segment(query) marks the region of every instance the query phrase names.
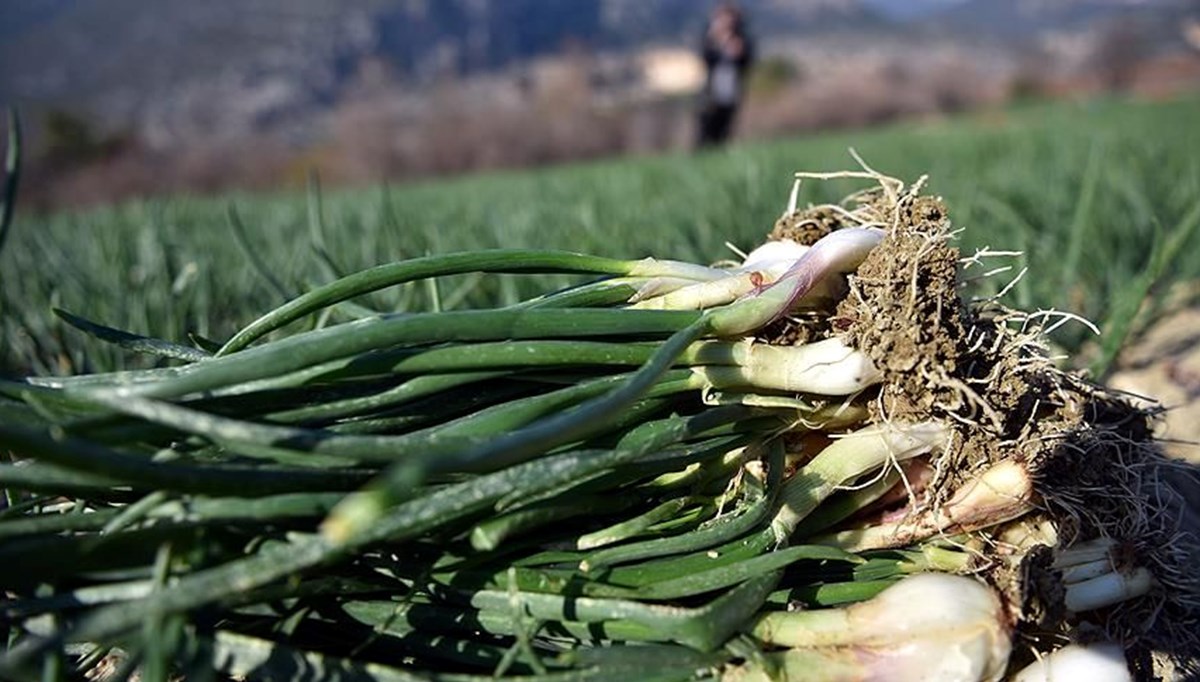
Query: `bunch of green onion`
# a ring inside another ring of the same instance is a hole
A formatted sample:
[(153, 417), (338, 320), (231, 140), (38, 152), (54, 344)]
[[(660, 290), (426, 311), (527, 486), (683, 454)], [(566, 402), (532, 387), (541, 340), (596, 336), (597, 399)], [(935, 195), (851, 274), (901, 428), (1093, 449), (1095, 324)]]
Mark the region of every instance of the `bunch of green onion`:
[[(1034, 510), (1029, 472), (1005, 461), (919, 512), (880, 518), (871, 510), (916, 495), (911, 483), (955, 444), (952, 422), (881, 420), (872, 405), (885, 372), (835, 334), (801, 345), (772, 344), (763, 334), (799, 315), (826, 320), (852, 287), (854, 270), (888, 234), (887, 225), (838, 229), (810, 246), (774, 241), (731, 269), (654, 259), (623, 261), (564, 252), (514, 250), (432, 256), (375, 267), (321, 286), (262, 316), (221, 346), (194, 347), (117, 332), (71, 316), (76, 325), (134, 348), (183, 362), (158, 369), (0, 382), (0, 448), (15, 458), (0, 467), (6, 503), (0, 514), (0, 619), (9, 633), (0, 678), (66, 680), (105, 669), (108, 679), (215, 679), (214, 674), (252, 679), (522, 680), (853, 679), (1000, 679), (1008, 668), (1017, 606), (981, 578), (996, 558), (974, 534)], [(505, 308), (380, 314), (321, 328), (287, 331), (374, 290), (461, 273), (574, 273), (594, 280)], [(1090, 591), (1070, 603), (1083, 612), (1147, 593), (1156, 583), (1146, 570), (1116, 599)], [(1113, 573), (1093, 561), (1084, 582)]]

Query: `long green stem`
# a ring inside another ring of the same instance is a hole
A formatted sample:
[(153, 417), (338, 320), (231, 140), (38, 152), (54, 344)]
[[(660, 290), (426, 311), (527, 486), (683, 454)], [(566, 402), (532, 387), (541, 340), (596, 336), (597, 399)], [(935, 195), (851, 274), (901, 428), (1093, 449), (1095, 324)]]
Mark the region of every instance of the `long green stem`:
[[(462, 466), (474, 462), (485, 462), (496, 468), (525, 460), (558, 445), (576, 440), (593, 432), (650, 389), (668, 370), (679, 353), (708, 330), (702, 319), (676, 333), (661, 346), (652, 359), (617, 388), (572, 410), (546, 418), (524, 428), (513, 431), (455, 454), (455, 458)], [(403, 462), (392, 466), (366, 490), (350, 497), (338, 507), (326, 522), (323, 533), (339, 542), (355, 535), (374, 522), (399, 498), (427, 475), (423, 463)]]
[[(272, 414), (272, 420), (328, 419), (399, 404), (441, 388), (504, 375), (500, 371), (547, 367), (617, 367), (642, 365), (651, 357), (659, 345), (651, 342), (626, 343), (591, 341), (531, 340), (454, 345), (418, 351), (368, 369), (375, 361), (358, 362), (360, 371), (422, 374), (394, 388), (371, 395), (298, 408)], [(877, 380), (877, 374), (865, 358), (834, 341), (795, 347), (779, 347), (740, 341), (700, 341), (689, 346), (676, 361), (677, 366), (692, 366), (705, 380), (719, 387), (733, 386), (834, 395), (854, 393)]]
[[(351, 462), (407, 462), (415, 466), (418, 458), (429, 473), (453, 471), (457, 454), (496, 437), (501, 437), (540, 418), (556, 414), (591, 397), (607, 392), (627, 379), (624, 375), (585, 382), (545, 394), (496, 406), (462, 418), (400, 436), (340, 434), (327, 430), (262, 424), (225, 417), (164, 402), (135, 397), (98, 393), (89, 397), (103, 406), (185, 432), (203, 436), (249, 454), (256, 452), (281, 456), (280, 451), (312, 455), (313, 465), (325, 465), (326, 460), (317, 456), (345, 458)], [(684, 370), (676, 370), (652, 390), (647, 386), (646, 394), (653, 397), (702, 387), (703, 381)], [(473, 469), (499, 466), (497, 462), (479, 458), (473, 460)]]
[(510, 372), (497, 371), (460, 372), (445, 374), (430, 374), (414, 377), (394, 387), (367, 395), (336, 400), (271, 412), (265, 415), (270, 421), (284, 423), (323, 422), (393, 408), (459, 388), (506, 376)]
[(745, 534), (767, 518), (771, 507), (771, 497), (763, 496), (736, 513), (720, 518), (703, 528), (681, 535), (627, 544), (591, 553), (579, 564), (582, 571), (602, 571), (607, 567), (639, 560), (698, 551), (724, 543)]
[(792, 534), (798, 523), (841, 486), (890, 463), (896, 463), (928, 452), (945, 444), (949, 433), (941, 423), (928, 422), (919, 424), (870, 426), (837, 439), (809, 462), (788, 482), (782, 494), (782, 506), (771, 524), (778, 538), (787, 538)]
[(318, 470), (263, 466), (220, 465), (216, 464), (190, 465), (154, 461), (150, 459), (108, 449), (87, 441), (63, 435), (60, 429), (36, 430), (0, 423), (0, 443), (25, 456), (77, 471), (168, 490), (243, 496), (252, 496), (289, 492), (343, 490), (356, 487), (366, 480), (367, 473), (353, 470)]
[(811, 513), (799, 522), (794, 532), (802, 537), (808, 537), (850, 517), (877, 501), (898, 485), (901, 477), (899, 469), (889, 469), (875, 480), (856, 488), (838, 493), (824, 501)]
[[(127, 494), (113, 489), (123, 486), (130, 486), (130, 482), (117, 477), (112, 477), (99, 473), (86, 473), (69, 468), (36, 461), (24, 461), (20, 465), (0, 463), (0, 488), (68, 495), (85, 495), (93, 498), (106, 499), (110, 496), (123, 497)], [(130, 487), (137, 488), (138, 483)]]
[[(664, 446), (745, 416), (746, 410), (738, 408), (719, 408), (691, 417), (676, 417), (655, 430), (654, 435), (625, 450), (569, 452), (514, 466), (447, 487), (403, 503), (338, 546), (319, 536), (295, 536), (285, 543), (265, 545), (252, 556), (181, 577), (170, 590), (155, 595), (153, 607), (163, 613), (182, 611), (242, 594), (307, 569), (344, 558), (346, 554), (380, 542), (399, 542), (416, 537), (432, 529), (487, 508), (517, 488), (529, 495), (552, 490), (626, 462), (633, 461)], [(0, 656), (0, 672), (19, 671), (28, 660), (67, 637), (83, 641), (107, 641), (137, 626), (148, 604), (134, 602), (100, 608), (82, 619), (74, 629), (48, 638), (28, 638)], [(775, 584), (773, 580), (766, 586), (763, 600)], [(717, 632), (705, 628), (700, 634)]]
[(826, 448), (782, 485), (776, 510), (769, 527), (748, 537), (732, 540), (707, 552), (648, 562), (626, 568), (618, 567), (603, 573), (604, 579), (620, 585), (644, 586), (686, 575), (728, 566), (754, 558), (774, 547), (786, 545), (797, 524), (841, 486), (853, 481), (862, 475), (885, 466), (891, 461), (900, 461), (923, 453), (944, 443), (948, 433), (942, 425), (933, 422), (915, 425), (871, 426), (842, 437)]
[[(614, 278), (586, 284), (521, 302), (511, 307), (530, 308), (557, 308), (606, 307), (624, 303), (637, 294), (641, 287), (647, 280), (643, 278), (627, 277), (629, 278)], [(680, 279), (679, 285), (692, 282), (695, 280)]]
[(710, 278), (725, 274), (700, 266), (662, 261), (625, 261), (560, 251), (514, 250), (479, 251), (425, 257), (370, 268), (315, 289), (264, 315), (236, 334), (216, 355), (221, 356), (240, 350), (265, 334), (303, 316), (327, 306), (367, 293), (406, 282), (432, 277), (475, 272), (520, 273), (574, 273), (651, 276), (662, 274), (672, 275), (685, 273), (698, 278)]
[(5, 181), (2, 197), (4, 202), (0, 208), (0, 252), (2, 252), (12, 224), (21, 172), (22, 148), (21, 121), (15, 108), (9, 107), (7, 111), (8, 132), (7, 139), (7, 148), (5, 160)]
[(479, 310), (392, 316), (362, 320), (293, 336), (263, 346), (191, 365), (188, 372), (153, 384), (138, 384), (114, 390), (117, 394), (160, 398), (184, 395), (272, 377), (328, 361), (403, 344), (428, 344), (452, 341), (482, 341), (506, 339), (569, 338), (642, 334), (672, 334), (693, 324), (699, 319), (699, 313), (672, 311), (638, 311), (603, 309), (533, 309), (529, 310)]
[[(878, 240), (875, 232), (864, 232), (860, 237), (849, 241), (850, 249), (843, 249), (837, 240), (831, 240), (834, 246), (822, 251), (815, 248), (808, 253), (819, 253), (821, 257), (810, 261), (807, 268), (797, 266), (789, 281), (782, 280), (759, 297), (744, 300), (725, 308), (707, 312), (663, 343), (650, 360), (620, 387), (569, 412), (549, 418), (459, 455), (464, 460), (496, 460), (497, 464), (521, 460), (556, 445), (568, 442), (594, 428), (597, 420), (608, 418), (640, 396), (667, 370), (692, 342), (710, 333), (722, 334), (748, 331), (779, 317), (795, 298), (797, 288), (809, 287), (831, 267), (844, 265), (843, 261), (857, 263)], [(345, 537), (378, 517), (400, 491), (409, 488), (425, 476), (423, 468), (413, 462), (395, 465), (369, 490), (351, 497), (336, 510), (324, 528), (336, 538)], [(788, 531), (796, 524), (792, 521)]]

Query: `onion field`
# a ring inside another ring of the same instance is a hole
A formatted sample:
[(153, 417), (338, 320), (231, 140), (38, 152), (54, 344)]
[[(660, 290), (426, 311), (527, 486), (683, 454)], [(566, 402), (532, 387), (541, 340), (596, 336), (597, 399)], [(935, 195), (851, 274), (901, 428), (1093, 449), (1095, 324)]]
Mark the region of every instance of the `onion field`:
[[(158, 198), (84, 211), (37, 215), (19, 212), (0, 260), (0, 373), (64, 373), (115, 369), (147, 362), (87, 337), (52, 314), (55, 307), (111, 327), (186, 343), (190, 335), (221, 342), (264, 311), (337, 274), (409, 257), (497, 247), (562, 248), (626, 259), (654, 255), (704, 262), (734, 257), (726, 242), (746, 251), (759, 243), (783, 210), (794, 171), (835, 171), (856, 167), (850, 147), (881, 172), (910, 181), (928, 173), (928, 191), (944, 197), (966, 253), (983, 248), (1024, 253), (1003, 263), (1014, 269), (979, 280), (972, 295), (996, 293), (1028, 267), (1004, 300), (1023, 309), (1057, 309), (1084, 316), (1102, 328), (1104, 349), (1089, 348), (1089, 363), (1099, 365), (1122, 342), (1142, 304), (1161, 305), (1173, 284), (1200, 278), (1200, 229), (1200, 98), (1162, 102), (1110, 101), (1038, 105), (944, 121), (915, 122), (889, 128), (740, 144), (723, 151), (620, 160), (406, 185), (317, 191), (305, 188), (271, 195)], [(371, 310), (398, 311), (514, 302), (549, 285), (536, 279), (467, 277), (440, 279), (436, 291), (423, 283), (381, 292), (354, 302)], [(833, 201), (862, 185), (847, 181), (805, 184), (799, 203)], [(1082, 324), (1067, 324), (1052, 338), (1070, 350), (1098, 341)], [(347, 317), (363, 310), (343, 305)]]
[(1146, 322), (1195, 295), (1200, 268), (1200, 138), (1197, 100), (1042, 105), (866, 132), (747, 144), (709, 153), (633, 159), (396, 187), (322, 191), (315, 175), (306, 191), (272, 196), (172, 197), (75, 213), (20, 215), (0, 256), (0, 458), (0, 678), (16, 680), (288, 680), (582, 682), (586, 680), (747, 681), (1189, 679), (1200, 674), (1200, 545), (1188, 519), (1187, 465), (1168, 458), (1154, 428), (1158, 410), (1102, 383), (1120, 346)]

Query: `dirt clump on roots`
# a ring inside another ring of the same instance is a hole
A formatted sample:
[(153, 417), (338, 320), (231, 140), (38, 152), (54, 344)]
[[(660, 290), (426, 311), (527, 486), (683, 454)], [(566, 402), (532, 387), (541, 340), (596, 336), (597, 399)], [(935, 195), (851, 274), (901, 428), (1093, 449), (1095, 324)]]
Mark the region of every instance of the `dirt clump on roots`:
[[(819, 207), (787, 214), (771, 235), (810, 243), (814, 234), (847, 226), (880, 225), (888, 232), (849, 280), (849, 292), (831, 316), (827, 332), (866, 354), (885, 377), (871, 403), (873, 421), (886, 422), (942, 421), (953, 431), (949, 443), (933, 460), (934, 475), (922, 500), (912, 500), (914, 511), (936, 507), (991, 465), (1008, 460), (1020, 463), (1034, 480), (1033, 505), (1026, 518), (1048, 520), (1055, 529), (1057, 548), (1096, 538), (1114, 539), (1131, 564), (1150, 569), (1157, 585), (1149, 595), (1086, 614), (1067, 614), (1063, 602), (1061, 573), (1048, 562), (1046, 543), (1018, 548), (1016, 560), (992, 570), (992, 580), (1005, 592), (1027, 641), (1059, 641), (1095, 632), (1120, 642), (1132, 653), (1139, 675), (1151, 679), (1170, 661), (1177, 671), (1200, 672), (1200, 589), (1194, 573), (1196, 540), (1179, 527), (1181, 496), (1159, 484), (1172, 465), (1153, 438), (1154, 413), (1081, 376), (1056, 367), (1041, 337), (1046, 314), (1009, 310), (994, 300), (964, 301), (961, 270), (980, 263), (980, 254), (965, 259), (956, 247), (943, 201), (880, 175), (878, 189), (853, 195), (851, 208)], [(976, 533), (986, 543), (999, 543), (995, 528)]]
[(840, 303), (834, 315), (835, 325), (842, 326), (844, 340), (867, 354), (888, 379), (881, 394), (881, 408), (895, 418), (934, 414), (939, 403), (947, 399), (944, 383), (936, 381), (958, 372), (968, 325), (965, 309), (960, 305), (957, 287), (957, 250), (946, 244), (946, 230), (940, 203), (930, 198), (921, 212), (906, 212), (905, 216), (922, 215), (920, 222), (899, 221), (861, 265), (852, 279), (849, 296)]
[(847, 225), (846, 218), (831, 207), (825, 207), (813, 207), (803, 210), (789, 212), (777, 220), (772, 231), (768, 235), (769, 240), (790, 240), (809, 247), (823, 237)]

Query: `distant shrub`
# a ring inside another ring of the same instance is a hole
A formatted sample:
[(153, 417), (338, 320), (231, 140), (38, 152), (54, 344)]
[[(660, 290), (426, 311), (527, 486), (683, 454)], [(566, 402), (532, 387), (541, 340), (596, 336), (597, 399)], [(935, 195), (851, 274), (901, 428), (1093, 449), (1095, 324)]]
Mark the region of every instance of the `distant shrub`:
[(797, 83), (803, 80), (803, 73), (801, 67), (793, 60), (773, 56), (762, 59), (752, 69), (749, 81), (749, 89), (751, 93), (763, 96), (775, 95), (786, 87)]
[(78, 165), (112, 157), (131, 145), (133, 137), (127, 133), (116, 133), (102, 134), (97, 132), (89, 121), (77, 114), (62, 109), (50, 109), (43, 117), (42, 123), (43, 135), (43, 156), (51, 163), (58, 165)]

